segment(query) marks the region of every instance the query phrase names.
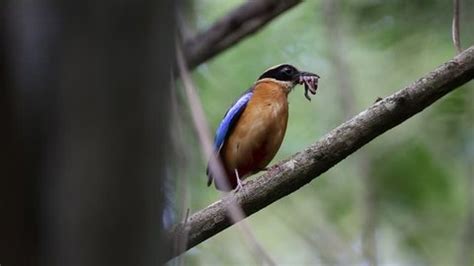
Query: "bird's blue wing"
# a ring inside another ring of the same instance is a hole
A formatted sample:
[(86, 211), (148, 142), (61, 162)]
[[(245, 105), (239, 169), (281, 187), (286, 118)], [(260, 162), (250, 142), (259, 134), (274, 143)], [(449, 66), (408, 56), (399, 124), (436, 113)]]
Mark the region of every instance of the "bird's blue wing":
[(222, 146), (227, 138), (234, 125), (247, 105), (253, 94), (252, 89), (249, 89), (229, 108), (216, 131), (216, 134), (214, 143), (214, 147), (215, 151), (219, 151)]

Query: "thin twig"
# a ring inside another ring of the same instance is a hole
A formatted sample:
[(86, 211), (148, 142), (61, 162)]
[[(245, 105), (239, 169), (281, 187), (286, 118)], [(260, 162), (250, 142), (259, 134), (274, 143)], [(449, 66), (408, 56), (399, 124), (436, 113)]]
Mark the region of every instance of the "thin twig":
[[(177, 204), (179, 212), (179, 217), (183, 217), (183, 223), (187, 220), (189, 213), (189, 208), (186, 207), (189, 205), (189, 191), (187, 187), (187, 178), (186, 167), (189, 160), (187, 153), (177, 153), (173, 156), (177, 161), (176, 165), (181, 166), (176, 169), (177, 173), (176, 184)], [(174, 134), (172, 135), (173, 143), (176, 147), (172, 151), (180, 151), (185, 149), (185, 145), (182, 140), (184, 130), (178, 106), (178, 100), (177, 100), (175, 79), (170, 75), (171, 82), (170, 85), (172, 90), (171, 97), (171, 115), (172, 117), (171, 122), (174, 129)], [(180, 254), (185, 250), (188, 234), (182, 234), (173, 239), (174, 243), (173, 253)], [(184, 265), (184, 259), (181, 255), (171, 265)]]
[[(188, 249), (217, 234), (234, 223), (226, 219), (228, 201), (237, 200), (247, 216), (256, 212), (297, 190), (317, 177), (375, 138), (420, 112), (445, 95), (474, 78), (474, 45), (454, 58), (425, 75), (407, 87), (375, 103), (370, 107), (328, 133), (318, 141), (285, 161), (279, 163), (276, 171), (271, 171), (248, 181), (244, 182), (244, 189), (228, 196), (193, 214), (189, 219), (187, 232), (189, 232)], [(184, 230), (180, 225), (176, 225), (170, 232), (170, 237), (176, 234), (180, 234)]]
[[(177, 246), (176, 250), (178, 254), (184, 250), (185, 250), (188, 237), (188, 235), (186, 234), (181, 234), (177, 241)], [(191, 209), (187, 208), (182, 222), (184, 228), (185, 226), (185, 229), (187, 225), (190, 212), (190, 210)], [(177, 265), (184, 265), (184, 260), (183, 256), (178, 256), (178, 260)]]
[(453, 0), (453, 11), (452, 30), (452, 35), (453, 43), (458, 54), (462, 52), (460, 37), (460, 25), (459, 21), (460, 17), (460, 0)]
[(183, 221), (183, 225), (186, 226), (189, 216), (190, 210), (191, 209), (187, 208), (184, 220)]
[[(214, 155), (211, 139), (211, 135), (208, 129), (206, 118), (198, 95), (185, 63), (181, 48), (178, 43), (176, 46), (178, 68), (180, 72), (180, 76), (188, 99), (194, 126), (195, 126), (206, 159)], [(229, 216), (233, 223), (239, 222), (238, 226), (245, 238), (253, 248), (251, 250), (255, 252), (254, 255), (265, 262), (269, 265), (275, 265), (274, 261), (271, 258), (255, 237), (249, 225), (244, 219), (246, 217), (239, 204), (233, 198), (231, 193), (230, 199), (227, 203), (226, 206)], [(223, 182), (222, 183), (226, 182), (224, 171), (221, 164), (219, 162), (217, 167), (213, 167), (217, 178), (222, 178)], [(221, 197), (225, 196), (221, 192)], [(227, 186), (231, 186), (228, 183)]]

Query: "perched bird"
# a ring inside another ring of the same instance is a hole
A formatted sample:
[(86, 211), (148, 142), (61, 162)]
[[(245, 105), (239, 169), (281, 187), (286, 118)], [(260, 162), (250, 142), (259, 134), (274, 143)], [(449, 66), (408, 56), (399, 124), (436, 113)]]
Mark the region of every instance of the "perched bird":
[[(266, 168), (277, 152), (284, 138), (288, 119), (288, 103), (287, 96), (297, 84), (305, 84), (305, 97), (309, 100), (308, 91), (315, 95), (319, 76), (315, 74), (301, 71), (289, 64), (282, 64), (270, 68), (261, 75), (251, 88), (244, 92), (236, 102), (228, 109), (216, 131), (214, 143), (214, 156), (210, 158), (207, 170), (208, 180), (208, 187), (212, 184), (214, 178), (216, 189), (227, 191), (242, 187), (241, 180)], [(219, 160), (223, 165), (224, 178), (217, 177), (217, 164)]]

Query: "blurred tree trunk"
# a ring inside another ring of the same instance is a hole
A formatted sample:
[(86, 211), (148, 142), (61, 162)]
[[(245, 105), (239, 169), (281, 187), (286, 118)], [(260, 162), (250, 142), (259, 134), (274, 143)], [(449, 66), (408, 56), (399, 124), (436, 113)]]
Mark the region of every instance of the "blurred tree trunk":
[(174, 53), (175, 3), (171, 1), (137, 1), (123, 0), (111, 2), (91, 1), (67, 2), (49, 0), (1, 2), (3, 23), (0, 70), (3, 85), (1, 111), (5, 127), (2, 133), (2, 167), (2, 195), (7, 203), (2, 205), (2, 226), (2, 254), (0, 263), (59, 265), (151, 265), (163, 261), (165, 244), (162, 237), (165, 201), (163, 183), (168, 174), (167, 163), (171, 160), (169, 119), (171, 92), (169, 84)]
[(30, 175), (35, 167), (32, 161), (28, 162), (24, 150), (26, 143), (22, 142), (21, 132), (16, 117), (15, 109), (16, 89), (15, 78), (11, 70), (8, 60), (12, 55), (6, 40), (6, 30), (7, 2), (0, 2), (0, 119), (1, 123), (0, 140), (0, 263), (7, 265), (24, 265), (31, 264), (37, 255), (37, 216), (34, 210), (37, 198), (35, 194), (36, 179)]
[[(329, 59), (332, 62), (334, 74), (332, 78), (338, 81), (338, 85), (340, 104), (344, 120), (347, 119), (356, 113), (355, 92), (353, 84), (351, 80), (351, 69), (348, 63), (345, 51), (343, 34), (341, 33), (340, 16), (341, 0), (324, 0), (324, 15)], [(362, 225), (362, 250), (364, 260), (370, 265), (377, 265), (377, 259), (376, 240), (375, 236), (377, 212), (376, 199), (376, 195), (371, 168), (371, 157), (368, 150), (364, 149), (353, 159), (355, 159), (358, 176), (362, 177), (362, 183), (363, 191), (362, 200), (363, 204)]]

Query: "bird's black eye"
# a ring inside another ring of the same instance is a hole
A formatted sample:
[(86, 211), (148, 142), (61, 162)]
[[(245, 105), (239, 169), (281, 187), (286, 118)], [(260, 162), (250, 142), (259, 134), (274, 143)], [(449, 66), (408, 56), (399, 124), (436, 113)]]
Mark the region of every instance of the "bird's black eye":
[(293, 70), (292, 69), (287, 67), (288, 68), (285, 68), (282, 70), (285, 75), (287, 75), (291, 76), (293, 74)]

